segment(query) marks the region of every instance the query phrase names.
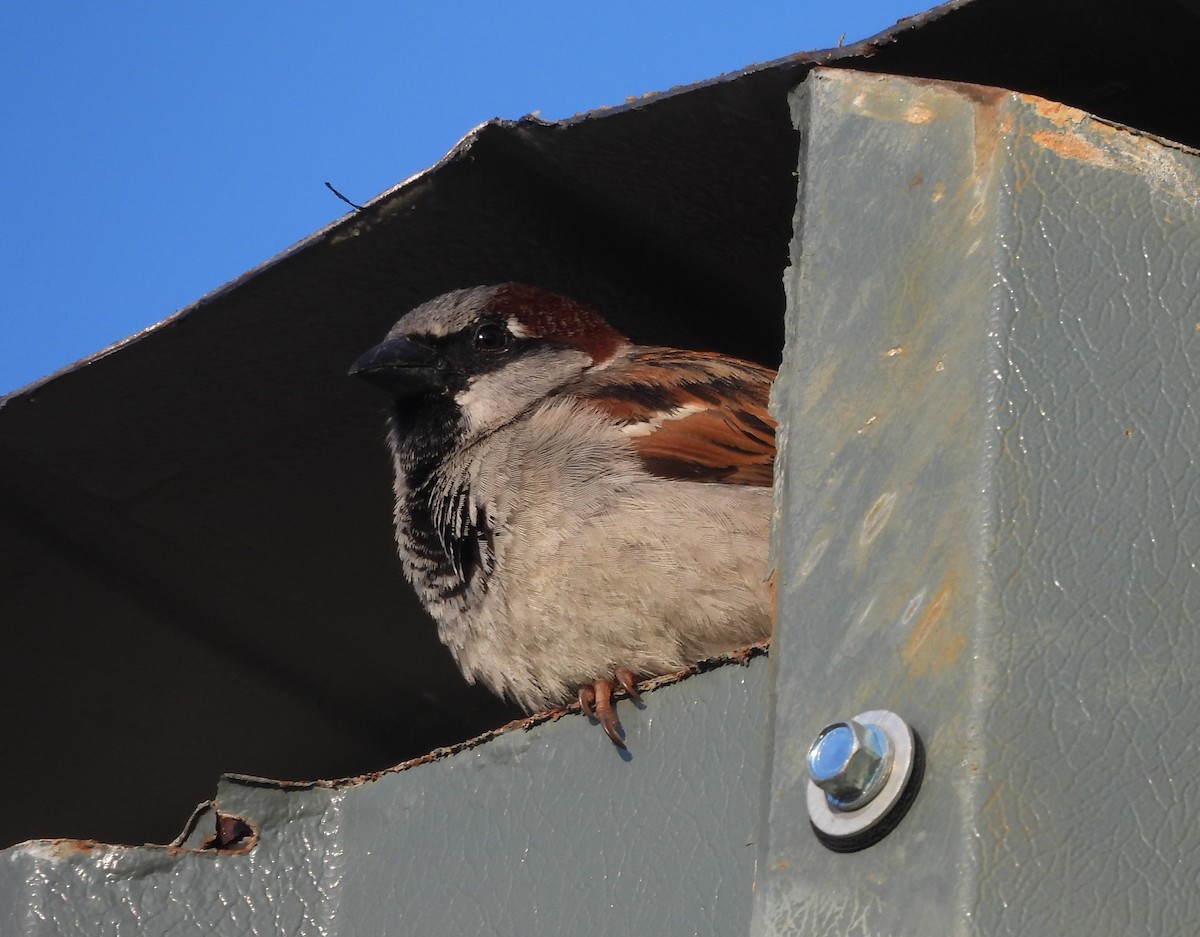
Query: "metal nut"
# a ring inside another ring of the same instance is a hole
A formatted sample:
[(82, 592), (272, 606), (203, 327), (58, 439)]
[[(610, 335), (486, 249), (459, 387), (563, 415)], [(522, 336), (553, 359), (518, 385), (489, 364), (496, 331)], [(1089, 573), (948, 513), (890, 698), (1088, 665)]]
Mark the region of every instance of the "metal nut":
[(893, 749), (884, 731), (874, 724), (864, 724), (852, 719), (829, 725), (820, 732), (810, 748), (807, 759), (809, 773), (813, 782), (825, 792), (827, 801), (833, 809), (844, 812), (858, 809), (871, 801), (883, 787), (890, 773), (893, 759)]

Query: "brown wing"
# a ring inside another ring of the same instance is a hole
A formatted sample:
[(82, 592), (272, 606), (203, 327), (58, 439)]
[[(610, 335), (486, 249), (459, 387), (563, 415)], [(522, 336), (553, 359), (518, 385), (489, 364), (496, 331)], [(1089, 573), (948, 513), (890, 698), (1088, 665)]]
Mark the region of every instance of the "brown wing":
[(582, 399), (611, 418), (627, 435), (649, 472), (665, 478), (762, 486), (772, 485), (775, 422), (768, 413), (769, 391), (776, 372), (759, 365), (710, 353), (658, 348), (636, 348), (630, 356), (590, 375), (585, 385), (576, 391)]

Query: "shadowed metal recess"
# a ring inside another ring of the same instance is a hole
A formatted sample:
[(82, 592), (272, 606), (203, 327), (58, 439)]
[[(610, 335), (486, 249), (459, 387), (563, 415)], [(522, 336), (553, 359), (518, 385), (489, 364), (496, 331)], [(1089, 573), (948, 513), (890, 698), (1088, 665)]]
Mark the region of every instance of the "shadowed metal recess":
[(854, 46), (788, 58), (567, 121), (494, 121), (474, 131), (437, 165), (138, 336), (0, 401), (0, 617), (5, 629), (5, 749), (0, 846), (31, 837), (74, 836), (125, 842), (168, 841), (223, 771), (289, 779), (350, 776), (386, 766), (502, 723), (517, 713), (463, 683), (403, 580), (392, 546), (389, 468), (383, 444), (381, 400), (345, 375), (349, 363), (409, 307), (451, 287), (518, 279), (561, 290), (594, 304), (636, 340), (718, 349), (776, 365), (782, 344), (783, 286), (795, 202), (797, 145), (786, 98), (815, 64), (986, 84), (1031, 93), (1194, 146), (1200, 145), (1195, 109), (1176, 106), (1179, 90), (1200, 87), (1199, 12), (1191, 0), (1098, 3), (1079, 0), (977, 0), (949, 3)]

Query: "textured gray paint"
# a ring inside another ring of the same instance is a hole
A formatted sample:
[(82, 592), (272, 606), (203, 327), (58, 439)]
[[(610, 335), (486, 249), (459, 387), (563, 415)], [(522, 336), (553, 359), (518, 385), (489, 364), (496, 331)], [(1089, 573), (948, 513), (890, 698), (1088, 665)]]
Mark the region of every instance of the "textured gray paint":
[[(778, 546), (779, 577), (773, 761), (764, 794), (769, 815), (755, 909), (754, 934), (1194, 934), (1200, 917), (1198, 705), (1188, 683), (1200, 672), (1196, 620), (1200, 612), (1197, 402), (1200, 398), (1200, 223), (1197, 157), (1038, 99), (968, 87), (817, 70), (793, 99), (804, 150), (790, 289), (789, 350), (775, 405), (786, 416)], [(911, 813), (888, 839), (861, 854), (836, 855), (814, 848), (804, 813), (803, 746), (824, 721), (877, 706), (899, 711), (924, 735), (930, 759), (925, 786)]]
[(596, 727), (577, 715), (526, 730), (515, 728), (471, 749), (346, 787), (285, 787), (252, 779), (225, 778), (217, 796), (219, 810), (250, 819), (259, 829), (259, 842), (248, 854), (234, 855), (159, 847), (81, 847), (73, 843), (32, 843), (5, 851), (0, 876), (0, 933), (38, 935), (254, 934), (293, 935), (567, 934), (578, 935), (744, 933), (750, 913), (757, 793), (762, 777), (767, 659), (759, 656), (746, 666), (730, 665), (650, 693), (641, 712), (625, 701), (618, 705), (631, 755), (623, 758)]

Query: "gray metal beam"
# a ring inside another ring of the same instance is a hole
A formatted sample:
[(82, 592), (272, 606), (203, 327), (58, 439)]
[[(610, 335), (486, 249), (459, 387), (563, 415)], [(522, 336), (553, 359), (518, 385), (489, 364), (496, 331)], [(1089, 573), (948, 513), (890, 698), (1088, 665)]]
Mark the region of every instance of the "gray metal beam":
[[(784, 374), (776, 386), (778, 412), (785, 422), (777, 536), (778, 590), (773, 748), (753, 934), (1191, 934), (1200, 920), (1200, 757), (1195, 739), (1200, 711), (1191, 681), (1200, 670), (1200, 475), (1200, 163), (1195, 154), (1039, 99), (982, 88), (818, 69), (792, 99), (803, 146)], [(923, 735), (928, 751), (928, 777), (912, 811), (889, 838), (865, 852), (840, 856), (814, 847), (805, 807), (804, 747), (823, 723), (875, 707), (898, 711)]]

